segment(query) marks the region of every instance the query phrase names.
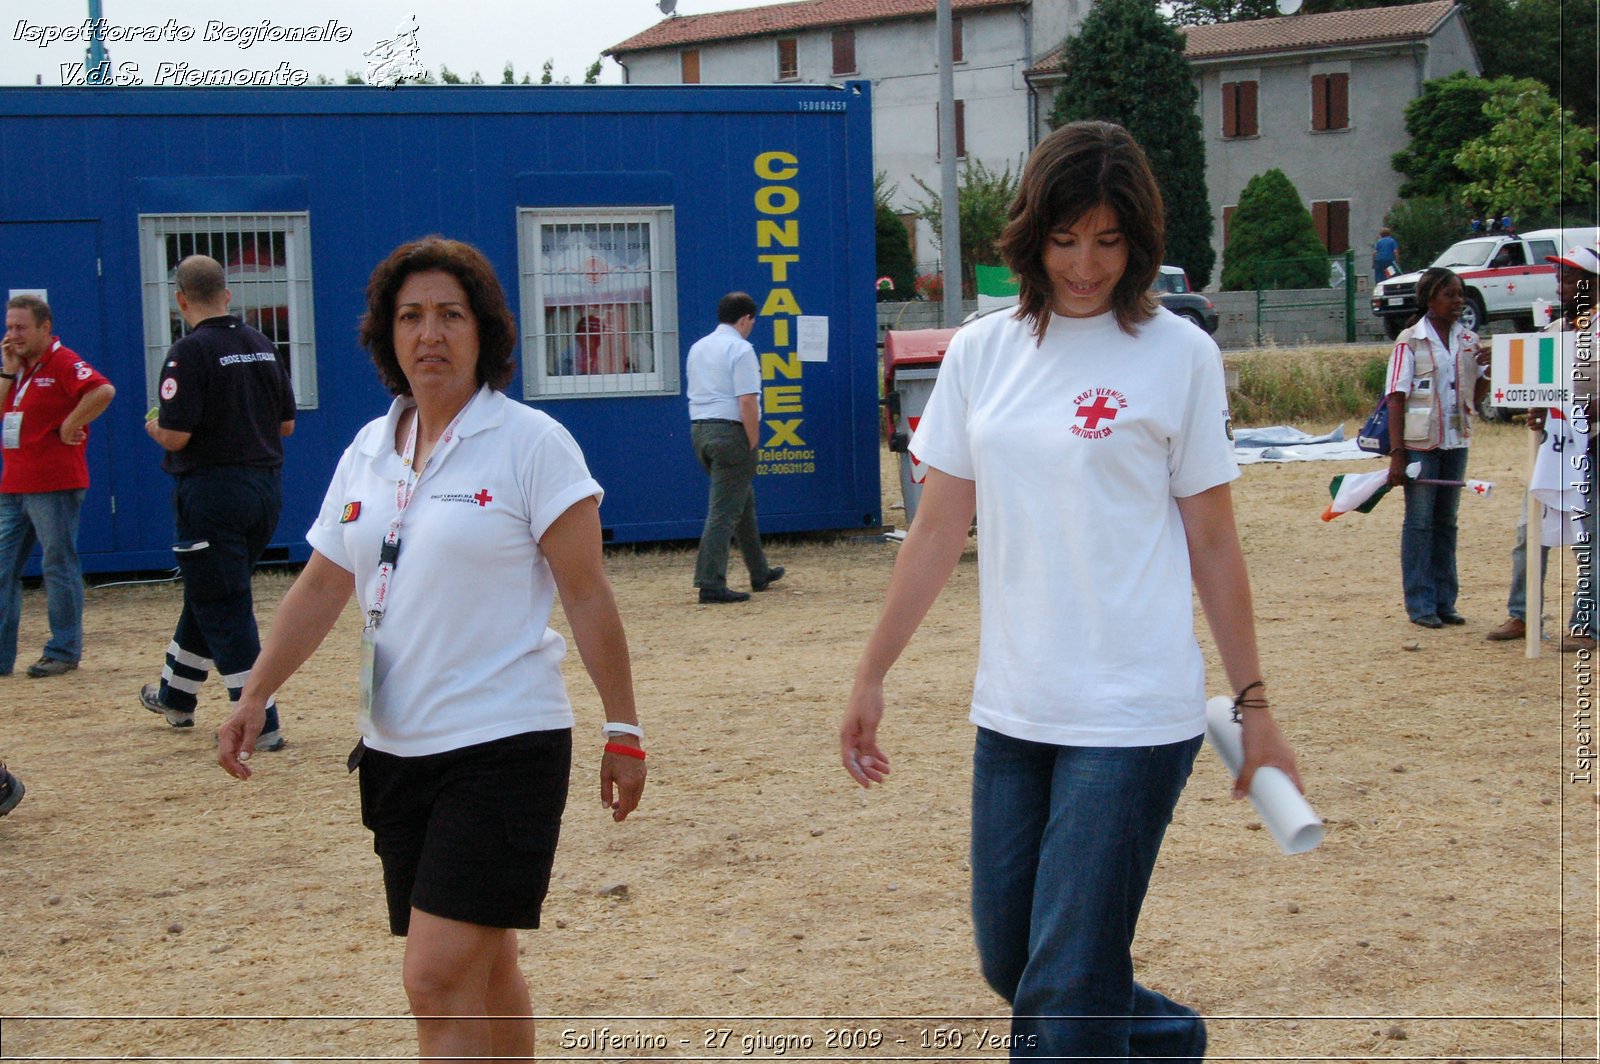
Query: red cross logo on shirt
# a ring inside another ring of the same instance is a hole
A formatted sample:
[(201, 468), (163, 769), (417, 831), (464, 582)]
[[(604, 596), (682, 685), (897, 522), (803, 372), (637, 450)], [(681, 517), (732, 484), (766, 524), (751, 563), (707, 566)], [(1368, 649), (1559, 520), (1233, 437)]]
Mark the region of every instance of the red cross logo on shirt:
[(484, 488), (472, 496), (473, 500), (481, 507), (485, 507), (493, 498), (488, 489)]
[(1076, 416), (1085, 419), (1085, 427), (1090, 430), (1098, 429), (1100, 420), (1114, 420), (1117, 415), (1118, 410), (1105, 395), (1099, 395), (1092, 405), (1081, 405), (1077, 407)]
[(1110, 436), (1112, 432), (1111, 424), (1128, 405), (1128, 399), (1123, 393), (1113, 388), (1099, 387), (1084, 390), (1074, 397), (1075, 422), (1066, 427), (1072, 434), (1083, 439), (1098, 440)]

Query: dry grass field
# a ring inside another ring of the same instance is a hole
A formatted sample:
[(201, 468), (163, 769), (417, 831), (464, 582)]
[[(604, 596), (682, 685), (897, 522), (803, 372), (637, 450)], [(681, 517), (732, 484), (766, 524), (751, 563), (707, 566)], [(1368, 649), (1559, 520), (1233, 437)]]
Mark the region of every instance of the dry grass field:
[[(1234, 488), (1273, 698), (1329, 832), (1320, 850), (1282, 857), (1206, 750), (1177, 811), (1142, 920), (1135, 954), (1142, 978), (1211, 1016), (1213, 1060), (1595, 1060), (1596, 784), (1573, 779), (1591, 685), (1573, 657), (1482, 640), (1502, 617), (1525, 450), (1521, 427), (1485, 426), (1476, 437), (1468, 475), (1498, 482), (1491, 498), (1461, 502), (1462, 628), (1427, 631), (1408, 624), (1399, 597), (1397, 496), (1372, 513), (1319, 523), (1329, 477), (1371, 462), (1249, 466)], [(834, 731), (858, 650), (874, 618), (897, 548), (891, 543), (798, 541), (771, 547), (790, 576), (743, 607), (695, 605), (686, 550), (616, 550), (608, 560), (633, 647), (641, 713), (650, 734), (650, 782), (639, 814), (616, 826), (596, 802), (598, 704), (573, 655), (567, 673), (580, 721), (573, 789), (543, 928), (522, 937), (544, 1059), (995, 1059), (1005, 1010), (978, 977), (966, 907), (970, 728), (964, 716), (976, 654), (976, 572), (970, 552), (891, 679), (884, 745), (896, 762), (891, 783), (864, 793), (838, 767)], [(208, 693), (193, 731), (176, 732), (137, 705), (138, 686), (156, 677), (180, 597), (169, 585), (91, 590), (84, 668), (61, 679), (0, 678), (0, 754), (28, 784), (28, 798), (0, 824), (0, 1057), (10, 1060), (396, 1060), (415, 1046), (398, 973), (403, 943), (386, 935), (378, 868), (343, 761), (354, 739), (355, 612), (281, 695), (290, 747), (259, 759), (256, 779), (239, 784), (214, 766), (210, 733), (225, 713), (221, 690)], [(22, 657), (42, 642), (43, 600), (28, 593)], [(266, 574), (256, 584), (265, 626), (288, 582)], [(1554, 577), (1549, 616), (1566, 616)]]

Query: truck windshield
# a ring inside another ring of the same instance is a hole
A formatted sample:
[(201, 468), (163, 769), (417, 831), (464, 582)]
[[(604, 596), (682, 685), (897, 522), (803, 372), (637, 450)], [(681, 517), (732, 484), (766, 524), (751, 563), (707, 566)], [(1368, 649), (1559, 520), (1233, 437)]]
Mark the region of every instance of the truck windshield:
[(1432, 265), (1447, 268), (1463, 266), (1472, 267), (1483, 266), (1498, 242), (1492, 239), (1476, 239), (1458, 242), (1439, 256)]

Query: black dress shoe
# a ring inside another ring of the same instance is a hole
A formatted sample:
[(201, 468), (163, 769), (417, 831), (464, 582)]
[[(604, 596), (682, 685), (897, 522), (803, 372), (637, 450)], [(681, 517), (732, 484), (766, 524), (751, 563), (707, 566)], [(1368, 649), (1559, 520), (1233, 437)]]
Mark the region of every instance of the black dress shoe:
[(771, 585), (783, 577), (786, 569), (782, 566), (773, 566), (768, 569), (766, 578), (760, 582), (752, 580), (752, 590), (756, 592), (763, 592)]
[(720, 589), (714, 588), (701, 588), (699, 592), (699, 602), (703, 604), (724, 603), (735, 603), (747, 601), (751, 597), (749, 593), (736, 591), (725, 587)]
[(1457, 626), (1467, 624), (1466, 619), (1459, 612), (1440, 610), (1438, 615), (1442, 623), (1446, 625)]
[(1442, 619), (1438, 616), (1430, 614), (1418, 617), (1411, 618), (1412, 623), (1430, 629), (1437, 629), (1442, 628), (1444, 623)]

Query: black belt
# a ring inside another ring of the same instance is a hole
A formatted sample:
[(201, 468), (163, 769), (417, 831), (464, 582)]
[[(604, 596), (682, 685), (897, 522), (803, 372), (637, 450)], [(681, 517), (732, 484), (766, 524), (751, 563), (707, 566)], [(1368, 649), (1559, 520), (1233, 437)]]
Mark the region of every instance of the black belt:
[(743, 426), (742, 420), (707, 418), (693, 420), (691, 424), (709, 424), (722, 425)]

